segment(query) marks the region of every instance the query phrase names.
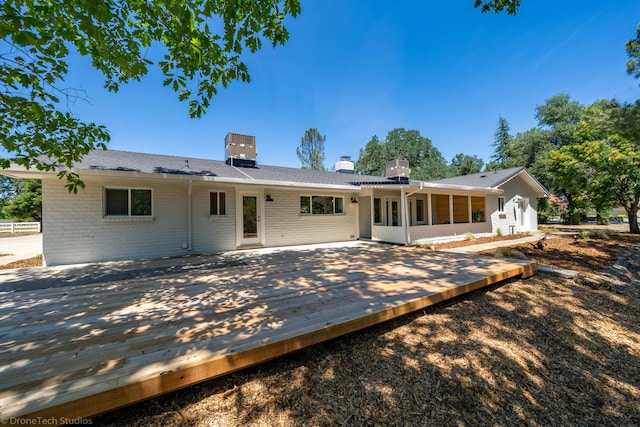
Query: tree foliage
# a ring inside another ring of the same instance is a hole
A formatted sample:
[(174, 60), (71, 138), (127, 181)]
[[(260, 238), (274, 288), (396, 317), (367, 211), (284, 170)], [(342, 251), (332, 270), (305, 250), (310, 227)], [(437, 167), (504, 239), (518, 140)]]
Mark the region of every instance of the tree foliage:
[[(628, 214), (631, 233), (640, 233), (637, 213), (640, 206), (640, 139), (637, 133), (630, 132), (621, 117), (633, 116), (640, 104), (620, 105), (614, 101), (598, 101), (589, 107), (590, 111), (580, 123), (576, 135), (576, 142), (571, 145), (565, 145), (551, 152), (549, 166), (557, 178), (574, 198), (588, 201), (600, 211), (605, 210), (617, 205), (622, 206)], [(604, 121), (600, 119), (603, 114), (610, 118)]]
[(355, 164), (355, 169), (357, 173), (381, 176), (385, 174), (385, 168), (388, 161), (399, 159), (405, 159), (409, 161), (412, 179), (423, 180), (430, 180), (443, 178), (451, 176), (451, 171), (440, 151), (436, 148), (428, 138), (421, 136), (418, 130), (406, 130), (402, 128), (396, 128), (388, 133), (385, 141), (380, 141), (375, 135), (360, 152), (359, 157)]
[(515, 15), (519, 6), (520, 6), (521, 0), (474, 0), (474, 8), (480, 8), (482, 13), (493, 11), (498, 13), (506, 9), (508, 14)]
[(36, 179), (22, 179), (6, 178), (3, 182), (3, 194), (2, 211), (1, 213), (3, 218), (18, 220), (29, 220), (33, 218), (42, 216), (42, 188), (41, 181)]
[[(132, 0), (125, 1), (111, 0), (42, 2), (37, 0), (5, 0), (0, 5), (0, 39), (4, 49), (0, 48), (0, 140), (9, 157), (0, 159), (0, 166), (6, 168), (12, 162), (30, 168), (52, 170), (60, 166), (69, 168), (86, 153), (97, 148), (104, 148), (110, 137), (105, 127), (94, 123), (85, 123), (65, 111), (65, 102), (84, 95), (80, 92), (66, 88), (64, 82), (68, 69), (67, 59), (72, 50), (91, 58), (92, 66), (104, 75), (106, 89), (117, 92), (123, 83), (141, 80), (155, 64), (164, 75), (164, 85), (173, 88), (180, 100), (188, 103), (191, 117), (201, 117), (220, 87), (225, 87), (234, 80), (249, 82), (250, 77), (242, 56), (244, 51), (256, 52), (265, 40), (275, 46), (287, 42), (288, 33), (284, 25), (284, 17), (297, 15), (300, 11), (299, 0), (257, 0), (251, 1), (195, 0), (162, 1)], [(61, 170), (60, 177), (66, 177), (68, 189), (76, 191), (81, 182), (77, 175)], [(161, 52), (158, 60), (152, 60), (150, 52)]]
[(551, 142), (558, 146), (570, 144), (574, 141), (574, 135), (578, 124), (582, 117), (584, 107), (576, 101), (572, 101), (570, 96), (566, 94), (558, 94), (546, 100), (545, 103), (536, 107), (536, 117), (540, 127), (551, 130)]
[(628, 75), (629, 74), (636, 78), (640, 78), (640, 23), (636, 29), (636, 38), (630, 40), (625, 44), (626, 49), (629, 59), (626, 65)]
[(481, 171), (484, 164), (484, 161), (476, 155), (466, 155), (462, 153), (458, 153), (451, 161), (450, 168), (451, 166), (451, 173), (456, 176), (473, 174)]
[(324, 144), (326, 140), (326, 136), (321, 135), (317, 128), (311, 128), (306, 130), (299, 146), (296, 150), (297, 155), (302, 164), (302, 169), (326, 170), (324, 165), (325, 157), (324, 153), (325, 149)]
[(502, 169), (508, 167), (506, 165), (511, 155), (512, 144), (513, 142), (513, 137), (510, 133), (511, 131), (509, 122), (501, 114), (499, 116), (497, 128), (495, 132), (493, 145), (494, 149), (494, 153), (491, 158), (491, 169)]

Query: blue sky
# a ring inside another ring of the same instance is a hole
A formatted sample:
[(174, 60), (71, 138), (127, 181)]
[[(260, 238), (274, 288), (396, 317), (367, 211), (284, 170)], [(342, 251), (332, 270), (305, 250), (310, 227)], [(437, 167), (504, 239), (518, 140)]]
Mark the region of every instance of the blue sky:
[(499, 114), (509, 120), (513, 133), (535, 127), (535, 107), (557, 93), (566, 93), (584, 105), (603, 98), (631, 102), (640, 98), (639, 81), (626, 74), (625, 42), (634, 37), (640, 18), (639, 0), (525, 0), (517, 15), (482, 13), (472, 7), (473, 0), (391, 2), (387, 0), (302, 0), (302, 14), (288, 21), (289, 42), (274, 49), (269, 44), (259, 52), (245, 57), (253, 82), (233, 84), (219, 92), (203, 119), (189, 119), (187, 104), (179, 102), (172, 90), (162, 87), (160, 73), (153, 71), (143, 82), (127, 84), (115, 95), (102, 88), (103, 79), (83, 60), (71, 60), (68, 83), (87, 91), (91, 103), (77, 103), (69, 109), (81, 119), (106, 125), (113, 137), (109, 147), (115, 149), (223, 160), (223, 140), (228, 131), (256, 135), (259, 163), (295, 167), (301, 166), (295, 152), (306, 129), (316, 127), (325, 136), (326, 167), (332, 167), (342, 154), (355, 158), (374, 134), (383, 140), (393, 128), (416, 129), (440, 150), (448, 162), (457, 153), (476, 155), (488, 161), (493, 151), (492, 144)]

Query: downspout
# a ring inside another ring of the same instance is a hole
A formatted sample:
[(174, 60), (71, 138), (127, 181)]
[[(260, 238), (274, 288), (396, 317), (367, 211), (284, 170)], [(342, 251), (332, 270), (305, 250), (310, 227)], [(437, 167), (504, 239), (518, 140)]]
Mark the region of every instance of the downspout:
[(192, 251), (192, 180), (188, 180), (188, 192), (187, 197), (188, 195), (187, 208), (187, 222), (188, 230), (187, 243), (187, 247), (188, 251)]

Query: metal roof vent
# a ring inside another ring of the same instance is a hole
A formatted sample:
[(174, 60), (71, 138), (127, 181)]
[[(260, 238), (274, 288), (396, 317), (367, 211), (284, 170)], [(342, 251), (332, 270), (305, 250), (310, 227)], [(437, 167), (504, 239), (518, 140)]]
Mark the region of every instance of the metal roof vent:
[(355, 165), (353, 161), (351, 161), (351, 156), (345, 155), (341, 156), (339, 161), (335, 163), (335, 168), (336, 172), (341, 173), (350, 174), (354, 174)]
[(390, 179), (395, 180), (401, 183), (409, 183), (410, 170), (408, 160), (404, 160), (396, 159), (386, 163), (385, 176)]
[(255, 142), (255, 136), (246, 135), (229, 132), (225, 138), (225, 162), (229, 165), (243, 167), (255, 167), (256, 164), (257, 150)]

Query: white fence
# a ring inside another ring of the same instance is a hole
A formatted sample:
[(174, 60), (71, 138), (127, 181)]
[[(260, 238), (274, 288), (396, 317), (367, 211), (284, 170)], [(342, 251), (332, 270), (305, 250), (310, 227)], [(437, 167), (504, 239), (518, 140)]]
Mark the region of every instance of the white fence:
[(28, 232), (41, 232), (41, 222), (27, 222), (17, 223), (13, 222), (7, 223), (0, 223), (0, 233), (5, 233)]

